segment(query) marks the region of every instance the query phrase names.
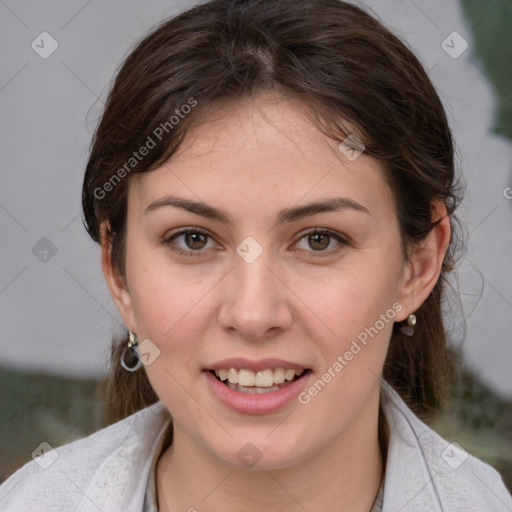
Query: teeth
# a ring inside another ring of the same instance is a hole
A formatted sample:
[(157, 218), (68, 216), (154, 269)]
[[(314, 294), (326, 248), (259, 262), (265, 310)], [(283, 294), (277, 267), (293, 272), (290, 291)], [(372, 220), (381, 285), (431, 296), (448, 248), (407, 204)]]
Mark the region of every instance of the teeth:
[(293, 380), (293, 379), (295, 375), (295, 370), (291, 369), (287, 369), (285, 372), (285, 379), (289, 381)]
[(276, 370), (275, 368), (273, 375), (274, 383), (279, 384), (283, 383), (285, 379), (285, 370), (282, 368), (277, 368)]
[(243, 369), (238, 371), (238, 384), (242, 385), (243, 386), (254, 386), (255, 384), (256, 378), (254, 372), (249, 370), (248, 370)]
[[(273, 371), (269, 369), (262, 371), (258, 371), (255, 376), (255, 380), (254, 384), (258, 387), (271, 387), (273, 384)], [(240, 373), (244, 372), (244, 370), (241, 370)], [(253, 374), (254, 376), (254, 372), (250, 372)]]
[(234, 391), (250, 394), (262, 394), (279, 390), (281, 388), (278, 386), (273, 386), (264, 388), (255, 386), (251, 387), (247, 387), (235, 384), (227, 383), (228, 387)]
[(215, 371), (215, 375), (222, 381), (227, 381), (232, 385), (238, 385), (245, 388), (270, 388), (274, 386), (282, 384), (286, 381), (292, 381), (295, 376), (299, 376), (304, 373), (304, 369), (286, 369), (282, 368), (268, 369), (256, 372), (246, 369), (224, 368)]
[(229, 382), (233, 384), (237, 384), (238, 382), (238, 371), (232, 368), (231, 368), (227, 370), (227, 378)]

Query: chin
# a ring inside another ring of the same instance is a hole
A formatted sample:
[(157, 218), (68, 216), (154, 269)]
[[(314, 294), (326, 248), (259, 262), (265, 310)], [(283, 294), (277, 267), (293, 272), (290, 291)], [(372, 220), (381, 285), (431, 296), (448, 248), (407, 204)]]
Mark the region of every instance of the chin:
[(238, 469), (259, 470), (263, 471), (284, 469), (294, 466), (307, 457), (305, 446), (297, 439), (293, 439), (284, 429), (279, 436), (267, 428), (264, 433), (258, 433), (258, 435), (249, 435), (240, 433), (228, 442), (217, 446), (219, 440), (215, 440), (215, 445), (210, 447), (213, 454), (225, 463)]

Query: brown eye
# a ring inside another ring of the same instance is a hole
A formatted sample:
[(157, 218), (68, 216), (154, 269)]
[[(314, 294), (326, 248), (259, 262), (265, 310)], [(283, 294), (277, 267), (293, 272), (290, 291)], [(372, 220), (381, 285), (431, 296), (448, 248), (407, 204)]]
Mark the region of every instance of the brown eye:
[(205, 232), (190, 228), (176, 233), (162, 240), (162, 244), (166, 246), (174, 252), (181, 255), (200, 257), (205, 256), (207, 251), (215, 246), (214, 241), (210, 235)]
[[(314, 229), (309, 232), (304, 234), (295, 245), (298, 249), (311, 253), (319, 253), (332, 254), (341, 249), (349, 244), (346, 238), (342, 235), (332, 231), (326, 230)], [(324, 254), (318, 254), (319, 256)]]
[(208, 236), (202, 233), (198, 232), (189, 232), (184, 235), (184, 239), (187, 247), (194, 250), (198, 250), (203, 249), (207, 242)]
[(311, 247), (315, 250), (322, 250), (326, 249), (329, 245), (330, 239), (330, 235), (323, 233), (313, 233), (308, 236), (308, 240)]

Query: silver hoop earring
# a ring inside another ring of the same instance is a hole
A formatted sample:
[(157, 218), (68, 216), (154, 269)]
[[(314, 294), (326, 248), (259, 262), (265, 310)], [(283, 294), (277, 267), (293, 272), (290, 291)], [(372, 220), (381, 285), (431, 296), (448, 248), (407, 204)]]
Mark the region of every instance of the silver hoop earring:
[(400, 327), (400, 331), (405, 335), (410, 337), (414, 335), (414, 327), (417, 323), (417, 319), (415, 314), (410, 314), (408, 318), (407, 319), (407, 325), (403, 326)]
[[(129, 332), (129, 340), (127, 346), (124, 347), (120, 360), (120, 364), (126, 371), (130, 372), (134, 372), (138, 370), (143, 364), (139, 356), (138, 343), (138, 339), (136, 334), (130, 331)], [(127, 365), (125, 358), (128, 351), (129, 353), (129, 362)]]

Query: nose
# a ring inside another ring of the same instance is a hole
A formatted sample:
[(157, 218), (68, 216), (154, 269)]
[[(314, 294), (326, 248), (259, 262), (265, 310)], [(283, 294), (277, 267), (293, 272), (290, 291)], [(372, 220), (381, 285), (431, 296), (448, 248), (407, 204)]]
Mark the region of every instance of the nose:
[(239, 257), (235, 262), (235, 268), (228, 274), (224, 289), (223, 300), (219, 314), (219, 322), (222, 327), (233, 334), (237, 333), (241, 338), (253, 341), (266, 340), (289, 328), (292, 322), (292, 314), (289, 299), (292, 294), (285, 283), (285, 279), (265, 256), (265, 252), (250, 264)]

